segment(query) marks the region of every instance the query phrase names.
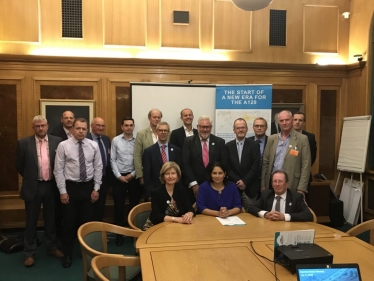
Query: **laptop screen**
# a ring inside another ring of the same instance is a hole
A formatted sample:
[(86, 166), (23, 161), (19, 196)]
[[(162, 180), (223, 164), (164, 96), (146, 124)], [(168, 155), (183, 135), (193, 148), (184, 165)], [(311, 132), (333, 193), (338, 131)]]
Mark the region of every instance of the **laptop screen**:
[(297, 265), (297, 271), (298, 281), (317, 281), (315, 280), (324, 281), (362, 281), (360, 275), (359, 268), (357, 264), (341, 264), (319, 265), (303, 265), (299, 264), (301, 265)]

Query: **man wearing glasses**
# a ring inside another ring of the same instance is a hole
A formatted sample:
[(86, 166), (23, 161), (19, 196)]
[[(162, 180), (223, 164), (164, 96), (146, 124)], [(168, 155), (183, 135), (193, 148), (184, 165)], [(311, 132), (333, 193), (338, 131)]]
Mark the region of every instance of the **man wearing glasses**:
[(185, 183), (189, 189), (189, 194), (191, 202), (195, 201), (198, 193), (199, 185), (207, 180), (206, 169), (209, 165), (217, 161), (222, 163), (227, 169), (228, 165), (228, 154), (225, 146), (225, 142), (223, 139), (211, 134), (212, 125), (212, 121), (210, 117), (204, 115), (199, 118), (197, 128), (199, 134), (185, 138), (185, 140), (182, 151), (182, 165)]
[(55, 156), (58, 144), (63, 140), (59, 137), (47, 135), (48, 125), (46, 118), (40, 115), (34, 117), (32, 124), (34, 135), (22, 139), (18, 141), (16, 158), (16, 168), (18, 172), (23, 178), (20, 192), (20, 196), (25, 202), (26, 221), (24, 241), (24, 253), (25, 257), (24, 264), (27, 268), (33, 266), (37, 247), (37, 223), (39, 216), (41, 206), (43, 203), (44, 233), (45, 233), (47, 249), (48, 253), (56, 257), (63, 257), (63, 253), (57, 249), (55, 221), (55, 192), (57, 192), (57, 188), (53, 173)]
[(142, 159), (143, 167), (143, 175), (145, 191), (145, 200), (150, 201), (151, 199), (151, 191), (155, 188), (161, 186), (160, 177), (160, 171), (164, 163), (170, 161), (176, 162), (180, 166), (180, 149), (176, 146), (168, 142), (168, 138), (170, 133), (170, 125), (166, 122), (159, 122), (156, 128), (158, 135), (158, 141), (151, 146), (145, 149), (143, 155)]
[(289, 182), (287, 173), (281, 170), (275, 170), (272, 175), (272, 185), (273, 189), (266, 190), (261, 193), (261, 197), (247, 208), (247, 212), (255, 216), (274, 221), (313, 221), (313, 217), (301, 194), (291, 190), (288, 187)]

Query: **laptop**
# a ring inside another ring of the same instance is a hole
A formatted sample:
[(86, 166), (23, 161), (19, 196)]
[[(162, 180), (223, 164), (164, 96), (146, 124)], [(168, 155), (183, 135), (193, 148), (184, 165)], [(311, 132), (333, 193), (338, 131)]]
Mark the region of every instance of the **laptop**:
[(313, 264), (315, 265), (307, 264), (300, 264), (296, 266), (297, 281), (358, 281), (362, 281), (360, 274), (359, 268), (359, 264)]

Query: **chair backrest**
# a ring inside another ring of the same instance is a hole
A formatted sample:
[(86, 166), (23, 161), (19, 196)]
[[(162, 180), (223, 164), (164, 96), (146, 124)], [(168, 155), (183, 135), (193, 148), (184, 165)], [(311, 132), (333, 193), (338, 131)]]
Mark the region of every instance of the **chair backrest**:
[(95, 222), (86, 223), (80, 226), (78, 230), (78, 238), (81, 248), (83, 264), (83, 268), (84, 280), (88, 280), (88, 274), (91, 268), (91, 259), (96, 256), (105, 254), (110, 255), (118, 256), (118, 254), (108, 254), (107, 237), (107, 233), (111, 233), (118, 234), (126, 236), (138, 238), (142, 233), (142, 231), (126, 228), (102, 222)]
[(312, 214), (313, 218), (313, 222), (317, 223), (317, 217), (313, 210), (309, 207), (308, 207), (310, 211)]
[[(112, 280), (111, 272), (115, 272), (113, 271), (116, 270), (116, 276), (118, 276), (118, 280), (126, 280), (126, 267), (131, 266), (140, 266), (140, 261), (138, 257), (115, 256), (99, 255), (101, 256), (96, 256), (92, 259), (91, 263), (92, 269), (94, 273), (95, 279), (97, 281), (107, 281)], [(112, 267), (112, 270), (109, 269)]]
[(151, 202), (147, 202), (136, 205), (129, 213), (128, 216), (128, 220), (129, 226), (133, 229), (138, 230), (142, 230), (142, 228), (147, 220), (151, 212)]
[(366, 231), (370, 231), (369, 234), (369, 243), (372, 245), (374, 245), (374, 219), (363, 222), (363, 223), (360, 224), (355, 226), (347, 231), (347, 235), (348, 234), (351, 236), (356, 236)]

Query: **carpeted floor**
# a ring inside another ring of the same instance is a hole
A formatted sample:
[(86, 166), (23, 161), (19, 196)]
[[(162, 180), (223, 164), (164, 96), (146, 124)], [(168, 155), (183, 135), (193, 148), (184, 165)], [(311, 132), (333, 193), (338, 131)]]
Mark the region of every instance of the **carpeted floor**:
[[(78, 241), (76, 240), (73, 257), (73, 263), (70, 268), (66, 269), (61, 266), (61, 259), (53, 257), (47, 255), (43, 231), (38, 231), (38, 237), (42, 243), (38, 248), (34, 267), (27, 268), (23, 265), (24, 259), (23, 251), (11, 254), (6, 254), (0, 251), (0, 281), (21, 281), (25, 280), (30, 281), (78, 281), (83, 280), (83, 269), (81, 252)], [(119, 253), (128, 254), (133, 253), (134, 243), (132, 238), (124, 238), (124, 244), (120, 247), (115, 245), (115, 235), (109, 235), (108, 250), (111, 253)], [(23, 234), (20, 232), (14, 232), (12, 233), (3, 233), (7, 238)]]

